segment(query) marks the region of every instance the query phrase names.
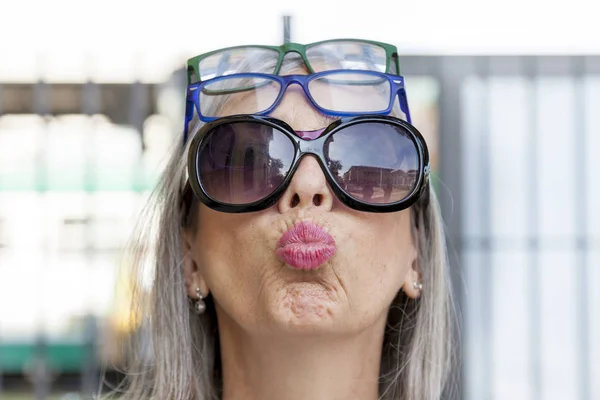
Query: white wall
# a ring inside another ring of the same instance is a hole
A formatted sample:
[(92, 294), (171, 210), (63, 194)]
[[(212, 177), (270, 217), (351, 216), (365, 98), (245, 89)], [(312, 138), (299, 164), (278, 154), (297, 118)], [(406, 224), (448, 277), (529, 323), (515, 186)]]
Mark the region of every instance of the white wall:
[(286, 2), (275, 0), (232, 1), (174, 0), (167, 2), (155, 2), (136, 0), (58, 0), (0, 1), (0, 13), (3, 17), (0, 27), (0, 80), (34, 80), (41, 74), (51, 80), (67, 81), (83, 80), (88, 74), (101, 81), (127, 81), (140, 74), (147, 81), (161, 81), (187, 58), (215, 48), (246, 43), (264, 43), (277, 44), (282, 41), (282, 15), (288, 14), (293, 17), (292, 39), (301, 43), (336, 37), (362, 37), (395, 43), (404, 54), (483, 54), (546, 53), (575, 54), (600, 52), (600, 29), (597, 24), (598, 2), (587, 0), (573, 0), (566, 2), (535, 0), (505, 0), (492, 2), (476, 0), (393, 0), (371, 2), (356, 0), (349, 2), (313, 0)]

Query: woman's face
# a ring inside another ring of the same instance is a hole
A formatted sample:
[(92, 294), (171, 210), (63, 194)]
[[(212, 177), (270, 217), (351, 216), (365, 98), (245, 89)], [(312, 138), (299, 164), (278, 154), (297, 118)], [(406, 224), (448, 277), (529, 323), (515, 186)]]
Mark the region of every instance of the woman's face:
[[(227, 320), (250, 334), (305, 333), (337, 333), (344, 334), (361, 331), (370, 326), (384, 326), (388, 308), (402, 286), (409, 296), (418, 297), (411, 283), (417, 279), (416, 264), (417, 252), (411, 234), (410, 210), (381, 214), (356, 211), (342, 204), (333, 194), (317, 161), (313, 156), (306, 156), (302, 160), (286, 192), (276, 205), (260, 212), (233, 214), (218, 212), (200, 204), (196, 232), (185, 234), (188, 256), (184, 262), (188, 294), (194, 298), (197, 285), (213, 295), (220, 324)], [(335, 242), (335, 255), (317, 268), (309, 270), (295, 268), (285, 263), (276, 253), (280, 239), (294, 225), (307, 221), (316, 225), (332, 236)], [(299, 87), (290, 85), (281, 103), (271, 115), (286, 122), (296, 130), (312, 130), (324, 128), (328, 123), (310, 104)], [(229, 102), (228, 107), (235, 111), (236, 102)]]

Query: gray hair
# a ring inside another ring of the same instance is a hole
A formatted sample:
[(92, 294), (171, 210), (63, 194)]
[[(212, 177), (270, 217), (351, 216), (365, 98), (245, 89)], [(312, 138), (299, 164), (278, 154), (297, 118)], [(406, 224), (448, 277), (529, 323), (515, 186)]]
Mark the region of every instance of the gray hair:
[[(141, 317), (141, 324), (128, 346), (127, 361), (125, 366), (126, 380), (108, 396), (115, 394), (126, 400), (219, 400), (222, 388), (218, 328), (212, 296), (205, 299), (208, 311), (199, 316), (193, 312), (191, 300), (187, 297), (182, 268), (182, 249), (180, 233), (182, 228), (195, 229), (198, 203), (195, 199), (187, 209), (182, 208), (181, 184), (186, 174), (187, 148), (177, 141), (167, 166), (140, 219), (131, 244), (133, 273), (139, 279), (134, 291), (135, 301), (135, 314)], [(390, 308), (383, 343), (379, 386), (380, 400), (431, 400), (455, 397), (455, 381), (452, 377), (457, 361), (456, 320), (449, 276), (444, 234), (439, 205), (434, 190), (430, 187), (428, 201), (420, 200), (412, 207), (412, 233), (418, 248), (419, 264), (423, 287), (420, 299), (411, 299), (400, 289)], [(297, 69), (300, 64), (298, 60), (283, 65), (287, 71)], [(198, 122), (193, 133), (197, 132), (202, 124)], [(144, 290), (144, 279), (151, 281)]]

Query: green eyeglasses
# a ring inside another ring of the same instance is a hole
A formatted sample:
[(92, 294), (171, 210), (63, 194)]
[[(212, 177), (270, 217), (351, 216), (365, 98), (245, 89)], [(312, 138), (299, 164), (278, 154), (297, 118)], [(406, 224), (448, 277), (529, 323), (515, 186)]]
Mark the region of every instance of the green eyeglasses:
[(399, 61), (396, 46), (380, 42), (358, 39), (334, 39), (304, 45), (297, 43), (287, 43), (280, 46), (251, 45), (230, 47), (209, 52), (189, 59), (187, 65), (188, 84), (193, 84), (217, 77), (235, 73), (262, 73), (278, 75), (285, 55), (290, 52), (298, 53), (301, 57), (310, 73), (342, 69), (354, 69), (367, 70), (400, 75)]

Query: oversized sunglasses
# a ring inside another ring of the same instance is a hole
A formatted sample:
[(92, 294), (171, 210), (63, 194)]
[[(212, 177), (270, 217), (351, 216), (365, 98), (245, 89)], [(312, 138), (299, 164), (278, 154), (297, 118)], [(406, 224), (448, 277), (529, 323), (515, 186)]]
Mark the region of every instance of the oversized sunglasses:
[(315, 156), (332, 191), (343, 204), (356, 210), (372, 212), (391, 212), (403, 210), (415, 203), (424, 193), (428, 194), (429, 178), (429, 155), (425, 141), (416, 128), (401, 119), (388, 116), (360, 116), (337, 120), (322, 130), (297, 132), (284, 122), (270, 117), (246, 115), (239, 115), (219, 119), (204, 125), (190, 143), (188, 158), (188, 183), (184, 190), (184, 198), (190, 198), (190, 188), (202, 203), (214, 210), (231, 213), (253, 212), (265, 209), (275, 204), (283, 195), (303, 157), (309, 154)]
[(380, 114), (385, 115), (390, 114), (396, 108), (394, 114), (411, 122), (409, 109), (403, 77), (372, 71), (344, 70), (333, 70), (306, 75), (292, 75), (280, 76), (271, 74), (245, 73), (222, 76), (188, 86), (186, 100), (186, 113), (184, 125), (184, 142), (187, 141), (189, 125), (193, 118), (195, 109), (200, 121), (209, 122), (221, 117), (236, 114), (245, 114), (266, 115), (272, 112), (279, 104), (289, 84), (296, 84), (301, 86), (308, 99), (315, 108), (325, 115), (344, 117), (348, 116)]
[(280, 46), (250, 45), (230, 47), (209, 52), (189, 59), (187, 63), (187, 69), (188, 85), (233, 73), (260, 72), (265, 73), (278, 74), (286, 54), (292, 52), (299, 54), (310, 73), (319, 72), (334, 69), (357, 69), (384, 72), (399, 75), (400, 71), (397, 48), (390, 44), (374, 41), (358, 39), (336, 39), (312, 43), (305, 45), (297, 43), (287, 43)]

